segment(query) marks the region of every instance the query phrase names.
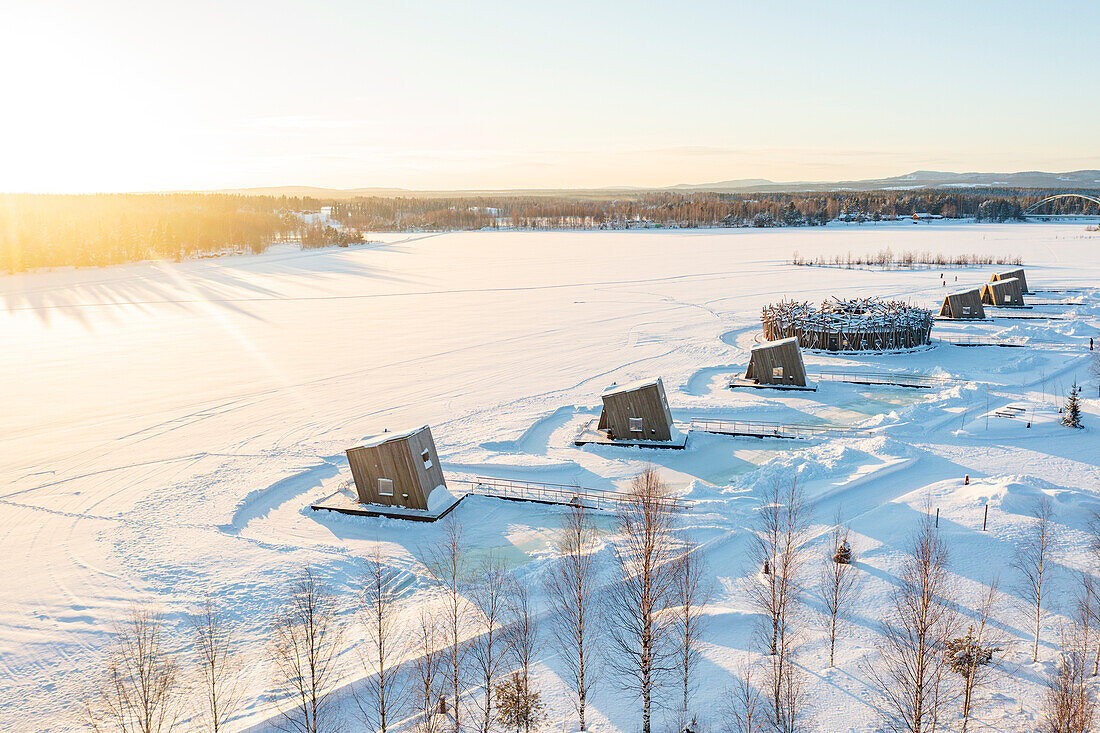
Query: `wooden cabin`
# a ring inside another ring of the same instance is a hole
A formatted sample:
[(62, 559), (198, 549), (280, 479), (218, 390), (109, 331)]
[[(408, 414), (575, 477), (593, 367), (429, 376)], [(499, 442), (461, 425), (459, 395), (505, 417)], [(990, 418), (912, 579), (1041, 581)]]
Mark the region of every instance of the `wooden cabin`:
[(427, 510), (430, 493), (437, 487), (446, 486), (430, 427), (424, 426), (412, 430), (396, 433), (387, 432), (368, 439), (362, 444), (346, 451), (360, 502)]
[(981, 300), (983, 304), (1004, 307), (1019, 307), (1025, 305), (1020, 281), (1015, 278), (991, 281), (983, 286), (981, 292)]
[(995, 274), (991, 276), (991, 282), (1011, 279), (1016, 278), (1020, 283), (1021, 293), (1026, 294), (1030, 293), (1027, 284), (1024, 270), (1022, 268), (1003, 273)]
[(983, 304), (983, 296), (979, 289), (975, 288), (969, 290), (950, 293), (944, 297), (940, 313), (940, 317), (958, 320), (977, 319), (985, 319), (985, 314)]
[(750, 359), (745, 378), (758, 384), (807, 386), (807, 377), (797, 338), (793, 337), (780, 340), (761, 343), (753, 346), (750, 353)]
[(598, 426), (599, 430), (606, 431), (608, 438), (618, 441), (672, 441), (677, 432), (674, 426), (661, 378), (643, 380), (609, 388), (601, 395), (603, 407)]

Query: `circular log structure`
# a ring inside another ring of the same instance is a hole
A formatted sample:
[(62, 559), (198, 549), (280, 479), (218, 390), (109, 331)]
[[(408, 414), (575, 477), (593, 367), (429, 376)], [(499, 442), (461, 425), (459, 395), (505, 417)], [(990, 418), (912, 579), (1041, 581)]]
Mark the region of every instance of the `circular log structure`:
[(765, 340), (772, 341), (794, 337), (802, 348), (832, 351), (906, 350), (929, 344), (934, 314), (929, 310), (914, 307), (899, 301), (885, 301), (872, 298), (844, 300), (832, 298), (817, 307), (807, 302), (785, 301), (764, 306), (761, 318)]

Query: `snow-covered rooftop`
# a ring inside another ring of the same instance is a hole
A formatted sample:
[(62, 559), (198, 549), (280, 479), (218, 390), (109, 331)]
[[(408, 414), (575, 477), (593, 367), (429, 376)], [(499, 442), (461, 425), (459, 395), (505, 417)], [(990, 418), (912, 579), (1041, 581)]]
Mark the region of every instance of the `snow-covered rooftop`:
[(602, 396), (605, 396), (632, 391), (647, 387), (656, 385), (661, 381), (660, 377), (637, 380), (619, 385), (612, 385), (603, 391)]
[(429, 428), (428, 424), (419, 427), (406, 429), (399, 431), (388, 431), (364, 439), (357, 447), (376, 447), (390, 441), (405, 439)]
[(750, 349), (754, 351), (760, 349), (770, 348), (791, 343), (797, 344), (798, 340), (797, 337), (789, 337), (772, 341), (767, 341), (755, 344)]
[(980, 289), (979, 285), (974, 287), (953, 291), (948, 293), (946, 297), (960, 296), (964, 295), (968, 295), (977, 293), (980, 294)]

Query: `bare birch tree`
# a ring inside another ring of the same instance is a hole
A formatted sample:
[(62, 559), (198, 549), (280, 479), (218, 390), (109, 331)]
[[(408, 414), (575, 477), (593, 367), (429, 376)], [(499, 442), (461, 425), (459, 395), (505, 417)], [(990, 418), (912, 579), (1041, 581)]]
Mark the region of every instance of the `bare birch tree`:
[[(1090, 608), (1093, 612), (1090, 623), (1090, 629), (1095, 633), (1097, 638), (1095, 654), (1093, 660), (1091, 675), (1096, 677), (1100, 670), (1100, 590), (1093, 575), (1087, 571), (1082, 577), (1083, 589), (1091, 600)], [(1093, 568), (1100, 567), (1100, 512), (1093, 511), (1089, 518), (1088, 533), (1089, 549), (1094, 563)]]
[(357, 703), (367, 723), (373, 730), (385, 733), (402, 713), (409, 692), (404, 682), (403, 660), (409, 650), (406, 638), (399, 627), (401, 572), (386, 563), (379, 549), (366, 563), (360, 609), (366, 630), (366, 643), (360, 652), (367, 677), (362, 697), (357, 697)]
[(1078, 619), (1074, 620), (1062, 630), (1059, 657), (1055, 671), (1048, 676), (1040, 729), (1041, 733), (1088, 733), (1093, 730), (1096, 717), (1096, 704), (1094, 692), (1088, 683), (1087, 674), (1088, 659), (1087, 646)]
[(274, 694), (282, 717), (275, 725), (282, 730), (304, 733), (327, 733), (342, 728), (334, 694), (340, 673), (339, 656), (343, 648), (343, 634), (338, 621), (336, 598), (316, 576), (311, 568), (305, 567), (295, 581), (285, 606), (275, 620), (271, 649), (274, 677)]
[(579, 731), (586, 731), (586, 711), (588, 697), (594, 678), (597, 657), (595, 639), (600, 617), (595, 593), (598, 573), (597, 531), (589, 511), (578, 503), (568, 508), (553, 545), (560, 559), (549, 569), (546, 579), (546, 592), (552, 612), (549, 618), (550, 644), (560, 656), (566, 668), (565, 680), (571, 689), (574, 704), (579, 720)]
[(1018, 549), (1013, 564), (1018, 574), (1018, 588), (1021, 598), (1028, 604), (1033, 628), (1033, 662), (1037, 661), (1043, 619), (1045, 614), (1044, 602), (1049, 584), (1049, 554), (1054, 540), (1053, 509), (1050, 499), (1044, 496), (1037, 501), (1033, 511), (1034, 520), (1024, 544)]
[(842, 515), (838, 509), (819, 578), (819, 591), (826, 609), (826, 625), (829, 643), (829, 667), (833, 667), (835, 659), (835, 647), (837, 636), (848, 620), (859, 589), (858, 580), (850, 543), (850, 529), (842, 520)]
[(900, 733), (930, 733), (935, 730), (949, 701), (946, 648), (956, 626), (952, 606), (954, 594), (948, 570), (948, 551), (936, 528), (930, 512), (926, 512), (910, 541), (908, 552), (897, 578), (897, 584), (891, 595), (891, 614), (881, 627), (880, 655), (867, 668), (867, 674), (883, 698), (883, 722), (888, 730)]
[(691, 542), (686, 542), (681, 550), (682, 554), (676, 561), (674, 584), (673, 588), (675, 609), (674, 631), (676, 638), (676, 660), (682, 697), (680, 708), (681, 729), (690, 722), (690, 699), (694, 686), (693, 676), (700, 657), (699, 645), (705, 629), (704, 609), (709, 601), (710, 591), (705, 579), (705, 566), (700, 547)]
[(731, 729), (733, 733), (763, 733), (767, 728), (768, 717), (765, 712), (765, 703), (759, 690), (753, 682), (754, 675), (753, 666), (745, 664), (737, 676), (731, 690), (727, 713), (732, 724)]
[(986, 589), (975, 608), (976, 617), (965, 635), (948, 641), (946, 650), (951, 668), (962, 680), (961, 702), (962, 708), (961, 733), (966, 733), (971, 720), (977, 718), (975, 712), (981, 704), (981, 694), (1002, 668), (1007, 641), (1004, 635), (996, 625), (995, 618), (997, 608), (998, 582), (995, 578)]
[(1077, 617), (1082, 627), (1083, 637), (1086, 651), (1091, 643), (1096, 650), (1093, 656), (1091, 676), (1096, 676), (1100, 667), (1100, 588), (1097, 584), (1096, 579), (1089, 572), (1082, 572), (1081, 577), (1081, 588), (1077, 603)]
[(468, 677), (467, 662), (468, 645), (464, 637), (470, 614), (469, 603), (465, 595), (470, 576), (468, 549), (461, 525), (452, 517), (445, 520), (440, 542), (422, 553), (422, 561), (432, 576), (442, 587), (444, 598), (442, 625), (446, 646), (446, 663), (449, 691), (452, 702), (452, 730), (457, 733), (461, 732), (461, 696)]
[(808, 689), (805, 675), (796, 662), (798, 651), (798, 636), (790, 629), (782, 629), (779, 636), (777, 653), (763, 657), (765, 676), (764, 682), (769, 704), (765, 710), (769, 728), (777, 733), (798, 733), (812, 727), (807, 695)]
[(799, 644), (795, 624), (801, 591), (801, 577), (805, 561), (804, 545), (808, 537), (809, 513), (802, 491), (794, 478), (787, 480), (777, 480), (764, 488), (749, 556), (760, 571), (759, 582), (749, 583), (748, 598), (761, 615), (763, 623), (759, 631), (767, 657), (765, 661), (765, 684), (770, 704), (771, 723), (777, 731), (795, 731), (806, 714), (802, 699), (805, 689), (800, 670), (793, 661)]
[(651, 733), (654, 696), (675, 670), (675, 640), (671, 636), (673, 617), (669, 612), (675, 601), (676, 561), (679, 553), (674, 541), (675, 508), (668, 495), (668, 490), (654, 467), (648, 467), (633, 480), (627, 500), (621, 505), (618, 516), (619, 540), (615, 548), (619, 574), (610, 594), (608, 610), (608, 633), (616, 654), (610, 656), (609, 665), (619, 676), (618, 680), (624, 689), (636, 693), (641, 701), (642, 733)]
[(117, 731), (121, 733), (168, 733), (176, 728), (180, 715), (181, 674), (177, 661), (165, 648), (162, 617), (158, 613), (134, 606), (126, 619), (116, 625), (101, 679), (96, 680), (92, 693), (81, 712), (82, 722), (93, 731)]
[(525, 584), (514, 584), (512, 591), (512, 596), (510, 601), (512, 624), (509, 630), (509, 646), (514, 662), (514, 667), (518, 673), (524, 696), (528, 698), (535, 693), (531, 685), (531, 669), (542, 646), (542, 642), (540, 626), (532, 604), (530, 587)]
[(212, 601), (207, 601), (201, 613), (191, 619), (192, 636), (197, 675), (197, 688), (201, 702), (198, 721), (201, 726), (212, 733), (221, 733), (228, 729), (228, 721), (240, 706), (243, 692), (243, 659), (233, 630), (224, 614), (217, 609)]
[(415, 631), (414, 651), (415, 655), (410, 664), (413, 681), (412, 699), (417, 715), (414, 726), (418, 733), (441, 733), (443, 720), (438, 714), (440, 704), (445, 705), (445, 690), (444, 656), (441, 650), (441, 639), (443, 635), (437, 622), (429, 610), (421, 610), (419, 627)]
[(483, 689), (480, 701), (475, 703), (480, 711), (479, 730), (483, 733), (488, 733), (494, 718), (493, 714), (494, 682), (503, 673), (511, 639), (505, 628), (510, 625), (510, 600), (516, 590), (503, 564), (498, 557), (490, 554), (485, 560), (470, 586), (469, 596), (476, 617), (479, 633), (470, 644), (470, 654), (478, 685)]

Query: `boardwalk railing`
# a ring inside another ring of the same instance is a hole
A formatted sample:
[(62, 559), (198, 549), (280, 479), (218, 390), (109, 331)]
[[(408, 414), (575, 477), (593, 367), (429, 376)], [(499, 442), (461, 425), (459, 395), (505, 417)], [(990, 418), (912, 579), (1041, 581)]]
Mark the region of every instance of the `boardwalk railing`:
[[(528, 501), (551, 504), (570, 505), (578, 505), (595, 509), (615, 509), (631, 501), (631, 494), (624, 492), (606, 491), (574, 485), (559, 484), (478, 476), (471, 479), (449, 480), (448, 484), (463, 484), (469, 494), (475, 494), (517, 501)], [(668, 497), (662, 501), (675, 511), (685, 511), (692, 506), (693, 502), (675, 497)]]
[(869, 429), (833, 425), (787, 424), (783, 423), (746, 420), (724, 420), (693, 418), (691, 422), (691, 429), (718, 434), (738, 436), (793, 438), (843, 437), (865, 437), (873, 434)]
[(1000, 339), (985, 337), (967, 335), (947, 338), (943, 339), (952, 345), (963, 346), (989, 346), (1012, 347), (1024, 347), (1029, 344), (1026, 340), (1018, 338), (1012, 338)]
[(836, 370), (823, 370), (808, 375), (821, 381), (843, 382), (860, 384), (889, 385), (930, 388), (950, 385), (959, 381), (950, 377), (933, 375), (884, 373)]

